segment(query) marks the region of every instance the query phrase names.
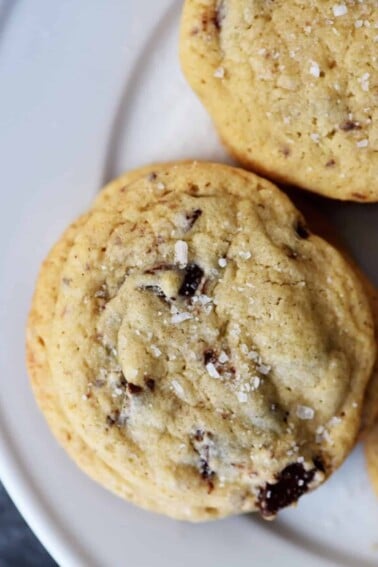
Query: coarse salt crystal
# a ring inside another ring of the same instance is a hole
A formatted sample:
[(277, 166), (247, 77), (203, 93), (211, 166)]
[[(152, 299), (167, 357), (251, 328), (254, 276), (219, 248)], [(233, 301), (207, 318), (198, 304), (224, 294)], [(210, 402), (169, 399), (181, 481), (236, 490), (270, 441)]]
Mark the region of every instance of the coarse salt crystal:
[(196, 297), (198, 297), (198, 303), (200, 303), (202, 305), (206, 305), (212, 302), (212, 298), (204, 294), (202, 294)]
[(266, 365), (262, 363), (257, 366), (257, 371), (264, 375), (267, 375), (270, 371), (272, 366)]
[(82, 400), (84, 401), (88, 400), (88, 396), (85, 394), (82, 395)]
[(298, 405), (296, 409), (296, 414), (299, 419), (306, 420), (311, 420), (314, 418), (315, 412), (313, 409), (307, 406), (302, 405)]
[(160, 349), (155, 345), (151, 345), (151, 347), (150, 347), (152, 352), (155, 357), (160, 357), (162, 353)]
[(218, 260), (218, 264), (221, 268), (225, 268), (227, 266), (227, 262), (226, 258), (221, 258)]
[(179, 264), (179, 265), (183, 267), (187, 265), (188, 259), (188, 246), (186, 242), (182, 240), (178, 240), (175, 244), (175, 262)]
[(244, 392), (238, 391), (236, 394), (237, 397), (239, 402), (242, 403), (246, 403), (248, 399), (248, 397), (246, 393)]
[(223, 351), (221, 351), (221, 352), (218, 359), (221, 364), (223, 364), (230, 360), (229, 359), (228, 355)]
[(369, 143), (368, 139), (364, 139), (357, 142), (356, 141), (356, 146), (359, 148), (364, 148), (368, 147)]
[(165, 185), (164, 183), (160, 182), (159, 182), (156, 184), (156, 188), (159, 190), (164, 190), (166, 186)]
[(309, 71), (314, 77), (319, 78), (320, 76), (320, 69), (318, 63), (317, 63), (313, 61), (312, 60)]
[(344, 16), (348, 11), (347, 6), (344, 4), (337, 4), (335, 5), (334, 5), (332, 10), (335, 17), (337, 17)]
[(213, 378), (220, 378), (220, 375), (217, 370), (214, 364), (210, 362), (206, 364), (206, 368), (209, 375)]
[(178, 324), (190, 319), (192, 319), (192, 315), (190, 313), (186, 312), (181, 312), (183, 313), (176, 313), (172, 315), (171, 320), (170, 320), (172, 324)]
[(361, 87), (363, 91), (368, 92), (369, 90), (369, 83), (370, 73), (367, 72), (363, 74), (360, 80), (361, 84)]
[(171, 383), (172, 387), (177, 395), (179, 396), (183, 396), (185, 392), (182, 386), (178, 381), (174, 380), (172, 380)]
[(247, 260), (251, 258), (251, 253), (248, 251), (241, 251), (240, 250), (239, 255), (243, 260)]
[(320, 139), (320, 135), (316, 133), (312, 133), (311, 132), (310, 137), (315, 143), (318, 143)]
[(331, 418), (328, 423), (329, 426), (332, 426), (340, 424), (342, 421), (341, 417), (335, 416)]
[(218, 67), (215, 71), (213, 76), (220, 79), (224, 78), (225, 75), (225, 71), (223, 67)]
[(258, 376), (254, 376), (252, 379), (252, 388), (255, 390), (259, 388), (261, 381), (259, 377)]
[(361, 20), (356, 20), (354, 25), (357, 29), (362, 27), (363, 25), (363, 21)]

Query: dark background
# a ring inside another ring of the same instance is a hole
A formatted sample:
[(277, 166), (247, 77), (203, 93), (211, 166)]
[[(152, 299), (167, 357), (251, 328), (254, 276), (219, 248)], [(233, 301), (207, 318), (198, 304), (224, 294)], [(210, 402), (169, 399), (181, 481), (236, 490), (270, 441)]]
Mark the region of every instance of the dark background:
[(56, 567), (56, 564), (34, 535), (19, 513), (0, 482), (0, 567)]

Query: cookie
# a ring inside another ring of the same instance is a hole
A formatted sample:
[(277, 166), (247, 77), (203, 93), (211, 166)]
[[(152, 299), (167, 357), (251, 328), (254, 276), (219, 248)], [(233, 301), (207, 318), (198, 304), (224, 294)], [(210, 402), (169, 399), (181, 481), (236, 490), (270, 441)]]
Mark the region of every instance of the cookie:
[(182, 67), (188, 81), (211, 115), (223, 142), (243, 165), (280, 182), (296, 185), (332, 198), (365, 202), (378, 200), (378, 109), (377, 98), (378, 80), (377, 49), (378, 27), (378, 3), (374, 0), (359, 2), (336, 2), (328, 0), (294, 1), (228, 0), (186, 0), (182, 18), (180, 49)]
[[(333, 245), (343, 256), (350, 266), (354, 271), (362, 284), (369, 302), (374, 322), (376, 344), (378, 348), (378, 292), (377, 288), (357, 264), (348, 250), (346, 244), (342, 240), (334, 227), (330, 224), (325, 215), (321, 213), (319, 208), (312, 203), (312, 199), (304, 198), (302, 193), (298, 191), (292, 191), (290, 194), (296, 207), (300, 210), (305, 217), (310, 228), (317, 234)], [(366, 391), (362, 410), (361, 429), (360, 433), (362, 438), (371, 430), (378, 418), (378, 356), (377, 358)]]
[(36, 287), (27, 333), (27, 362), (36, 398), (54, 434), (83, 469), (101, 484), (136, 504), (176, 518), (198, 521), (251, 511), (270, 517), (321, 483), (344, 461), (358, 433), (363, 395), (375, 358), (374, 330), (369, 305), (358, 278), (335, 249), (307, 230), (302, 217), (285, 195), (268, 182), (242, 170), (215, 164), (193, 162), (155, 166), (123, 176), (106, 187), (89, 212), (64, 234), (43, 265)]
[(376, 423), (374, 427), (370, 431), (367, 436), (365, 440), (365, 446), (364, 444), (367, 468), (370, 479), (374, 490), (378, 497), (378, 423)]

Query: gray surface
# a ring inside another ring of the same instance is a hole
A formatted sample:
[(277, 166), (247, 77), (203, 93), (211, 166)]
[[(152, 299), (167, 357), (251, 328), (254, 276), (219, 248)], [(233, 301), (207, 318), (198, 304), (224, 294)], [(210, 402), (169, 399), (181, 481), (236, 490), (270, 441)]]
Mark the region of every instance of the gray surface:
[(2, 485), (0, 483), (0, 567), (54, 567), (56, 564), (38, 541), (15, 507)]

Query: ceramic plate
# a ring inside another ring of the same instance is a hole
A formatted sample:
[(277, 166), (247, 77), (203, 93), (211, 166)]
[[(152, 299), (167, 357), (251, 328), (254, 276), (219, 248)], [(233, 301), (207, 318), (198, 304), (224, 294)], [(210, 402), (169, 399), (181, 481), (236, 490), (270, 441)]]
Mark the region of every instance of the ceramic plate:
[[(0, 472), (3, 482), (27, 521), (61, 566), (235, 567), (264, 565), (285, 567), (338, 565), (366, 567), (378, 564), (378, 506), (369, 484), (360, 447), (326, 485), (302, 500), (297, 508), (283, 512), (275, 523), (266, 523), (252, 515), (201, 525), (188, 525), (144, 512), (114, 497), (85, 477), (57, 446), (33, 400), (24, 366), (24, 324), (39, 263), (65, 226), (88, 206), (96, 191), (106, 181), (125, 170), (149, 162), (182, 158), (227, 160), (206, 113), (181, 76), (177, 55), (177, 40), (181, 2), (169, 0), (67, 0), (56, 2), (49, 0), (0, 0), (0, 160), (1, 164), (0, 281)], [(325, 203), (321, 207), (336, 221), (364, 268), (378, 281), (376, 245), (378, 238), (378, 206)]]

